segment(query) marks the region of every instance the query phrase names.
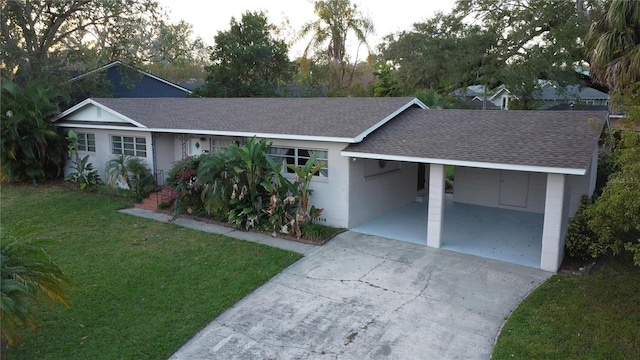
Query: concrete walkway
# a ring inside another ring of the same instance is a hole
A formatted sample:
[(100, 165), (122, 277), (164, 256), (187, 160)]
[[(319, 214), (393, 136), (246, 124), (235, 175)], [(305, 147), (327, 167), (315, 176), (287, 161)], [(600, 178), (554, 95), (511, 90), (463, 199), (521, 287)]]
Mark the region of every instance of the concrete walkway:
[[(497, 334), (505, 319), (527, 294), (549, 277), (550, 273), (528, 267), (493, 260), (355, 232), (345, 232), (321, 247), (292, 243), (306, 256), (282, 272), (222, 314), (174, 354), (171, 359), (436, 359), (489, 359)], [(211, 224), (195, 224), (180, 218), (176, 223), (212, 232)], [(128, 210), (124, 212), (155, 218), (159, 215)], [(224, 234), (234, 236), (250, 233), (231, 231)]]

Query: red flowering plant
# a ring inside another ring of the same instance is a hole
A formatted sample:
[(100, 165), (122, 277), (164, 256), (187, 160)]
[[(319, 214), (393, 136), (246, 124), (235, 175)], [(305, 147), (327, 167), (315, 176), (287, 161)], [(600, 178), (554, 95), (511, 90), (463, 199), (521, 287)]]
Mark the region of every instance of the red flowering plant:
[(193, 157), (187, 156), (187, 157), (175, 163), (168, 175), (167, 184), (170, 189), (168, 202), (172, 204), (173, 215), (175, 219), (183, 210), (190, 214), (197, 214), (203, 212), (203, 204), (201, 198), (202, 187), (197, 178), (197, 169), (200, 163), (200, 156)]

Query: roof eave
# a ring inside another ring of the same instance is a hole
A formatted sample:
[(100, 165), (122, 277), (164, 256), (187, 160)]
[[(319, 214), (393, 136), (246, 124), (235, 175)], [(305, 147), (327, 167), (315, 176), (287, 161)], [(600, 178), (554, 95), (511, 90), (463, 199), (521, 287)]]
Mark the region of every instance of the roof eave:
[(129, 131), (141, 131), (158, 133), (181, 134), (207, 135), (212, 136), (241, 137), (253, 137), (284, 140), (314, 141), (319, 142), (348, 143), (355, 143), (354, 138), (338, 137), (329, 137), (289, 134), (259, 133), (232, 131), (219, 131), (203, 130), (181, 129), (148, 128), (144, 127), (132, 127), (112, 125), (64, 123), (60, 123), (55, 126), (69, 128), (78, 128), (108, 130)]
[(523, 165), (485, 162), (444, 159), (404, 156), (383, 154), (365, 153), (354, 151), (342, 151), (341, 155), (347, 157), (369, 159), (374, 159), (409, 162), (436, 164), (482, 168), (506, 170), (534, 172), (541, 173), (551, 173), (571, 175), (585, 175), (587, 168), (567, 168), (544, 166)]

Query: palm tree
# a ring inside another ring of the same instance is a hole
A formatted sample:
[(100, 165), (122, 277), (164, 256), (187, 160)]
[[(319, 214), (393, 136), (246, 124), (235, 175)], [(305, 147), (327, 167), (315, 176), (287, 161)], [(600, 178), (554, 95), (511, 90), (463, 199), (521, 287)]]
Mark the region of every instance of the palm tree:
[(585, 39), (586, 48), (591, 67), (590, 72), (593, 80), (610, 88), (614, 93), (618, 93), (625, 88), (640, 80), (640, 1), (618, 0), (611, 0), (604, 5), (604, 16), (592, 24)]
[(7, 342), (9, 346), (15, 345), (18, 339), (18, 330), (24, 327), (34, 330), (38, 327), (32, 308), (42, 297), (53, 302), (59, 302), (67, 306), (69, 299), (65, 289), (69, 282), (58, 266), (52, 261), (43, 248), (36, 243), (17, 241), (14, 236), (3, 233), (0, 254), (1, 272), (0, 295), (0, 323), (2, 336)]
[[(312, 37), (304, 51), (302, 64), (307, 64), (306, 60), (312, 48), (325, 48), (324, 56), (328, 57), (330, 65), (334, 70), (338, 86), (342, 87), (344, 83), (344, 78), (346, 71), (346, 61), (347, 57), (346, 48), (347, 37), (349, 33), (353, 33), (360, 44), (369, 47), (366, 37), (374, 31), (372, 20), (364, 16), (350, 0), (319, 0), (314, 3), (314, 11), (317, 17), (315, 21), (306, 23), (300, 31), (299, 37), (303, 38), (312, 33)], [(352, 63), (357, 63), (357, 57)], [(355, 66), (351, 73), (352, 78)]]

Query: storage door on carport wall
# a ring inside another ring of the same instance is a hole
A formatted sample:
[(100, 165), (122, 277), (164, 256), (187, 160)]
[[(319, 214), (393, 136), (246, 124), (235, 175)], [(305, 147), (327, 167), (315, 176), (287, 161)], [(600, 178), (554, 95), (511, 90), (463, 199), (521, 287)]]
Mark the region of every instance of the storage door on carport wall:
[(502, 170), (500, 176), (500, 184), (499, 203), (502, 205), (522, 207), (526, 207), (527, 205), (528, 190), (529, 184), (529, 173), (527, 172)]

